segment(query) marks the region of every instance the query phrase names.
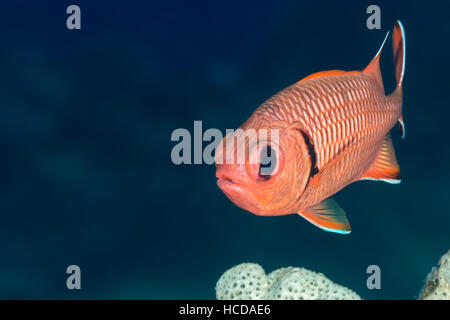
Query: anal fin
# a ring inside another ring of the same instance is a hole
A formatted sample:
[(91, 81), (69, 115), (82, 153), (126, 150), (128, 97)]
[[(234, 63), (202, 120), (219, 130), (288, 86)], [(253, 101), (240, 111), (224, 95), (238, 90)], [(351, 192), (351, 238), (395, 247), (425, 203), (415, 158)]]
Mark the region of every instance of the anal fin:
[(390, 183), (397, 184), (401, 182), (400, 168), (396, 158), (394, 148), (389, 134), (385, 136), (382, 146), (379, 151), (375, 160), (369, 169), (363, 175), (360, 180), (377, 180), (384, 181)]
[(338, 233), (343, 234), (347, 234), (351, 232), (350, 226), (344, 211), (333, 199), (329, 198), (312, 207), (297, 213), (307, 220), (318, 227), (326, 231)]

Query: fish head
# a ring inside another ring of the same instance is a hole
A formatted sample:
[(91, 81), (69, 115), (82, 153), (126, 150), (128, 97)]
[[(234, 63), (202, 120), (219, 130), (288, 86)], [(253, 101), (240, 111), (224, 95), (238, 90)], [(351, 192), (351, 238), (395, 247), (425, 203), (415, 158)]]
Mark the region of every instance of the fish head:
[(246, 125), (224, 137), (216, 149), (215, 159), (216, 163), (216, 174), (218, 186), (232, 202), (241, 208), (258, 215), (280, 215), (290, 213), (299, 201), (308, 181), (311, 165), (308, 150), (301, 133), (284, 122), (276, 122), (261, 126), (253, 127)]

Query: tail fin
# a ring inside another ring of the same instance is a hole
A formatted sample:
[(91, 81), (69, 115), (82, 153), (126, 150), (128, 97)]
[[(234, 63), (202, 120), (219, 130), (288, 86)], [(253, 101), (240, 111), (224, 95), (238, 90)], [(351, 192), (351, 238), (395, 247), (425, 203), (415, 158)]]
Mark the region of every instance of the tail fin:
[[(396, 81), (396, 87), (391, 96), (401, 104), (402, 98), (402, 85), (405, 67), (405, 35), (403, 26), (399, 20), (397, 20), (394, 26), (392, 38), (394, 63), (395, 67)], [(362, 72), (376, 80), (381, 88), (384, 90), (383, 82), (380, 67), (380, 56), (389, 33), (388, 32), (380, 48), (375, 56), (372, 60)], [(402, 114), (398, 120), (399, 125), (402, 138), (405, 138), (405, 127)]]
[[(405, 54), (406, 50), (405, 45), (405, 35), (403, 25), (398, 19), (394, 26), (392, 40), (393, 49), (394, 67), (395, 65), (396, 83), (397, 83), (396, 88), (392, 94), (402, 96), (402, 86), (405, 68)], [(402, 114), (398, 121), (401, 133), (401, 137), (404, 138), (405, 136), (405, 127)]]
[(398, 19), (394, 26), (392, 40), (394, 61), (396, 77), (397, 84), (397, 88), (401, 87), (402, 85), (405, 67), (405, 35), (403, 26)]

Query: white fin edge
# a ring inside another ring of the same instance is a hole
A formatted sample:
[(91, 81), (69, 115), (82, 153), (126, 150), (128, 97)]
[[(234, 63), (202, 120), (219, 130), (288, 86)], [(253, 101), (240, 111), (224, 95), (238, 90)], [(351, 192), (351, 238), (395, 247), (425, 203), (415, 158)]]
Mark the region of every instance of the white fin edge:
[(392, 184), (400, 184), (402, 180), (400, 179), (401, 180), (391, 179), (379, 179), (369, 178), (365, 177), (367, 178), (358, 179), (361, 181), (363, 180), (372, 181), (381, 181), (386, 182)]
[(403, 61), (402, 70), (400, 78), (399, 83), (402, 83), (404, 75), (406, 62), (406, 44), (405, 33), (404, 28), (400, 20), (397, 20), (401, 30), (403, 46)]
[(315, 226), (325, 231), (334, 233), (343, 234), (349, 234), (351, 233), (351, 229), (350, 231), (336, 229), (332, 229), (324, 227), (305, 217), (299, 214), (301, 216), (306, 220)]
[(373, 59), (376, 59), (380, 54), (383, 48), (388, 37), (390, 33), (390, 31), (387, 31), (387, 33), (378, 51)]
[(405, 126), (404, 121), (400, 118), (398, 121), (401, 127), (401, 138), (404, 139), (405, 139)]

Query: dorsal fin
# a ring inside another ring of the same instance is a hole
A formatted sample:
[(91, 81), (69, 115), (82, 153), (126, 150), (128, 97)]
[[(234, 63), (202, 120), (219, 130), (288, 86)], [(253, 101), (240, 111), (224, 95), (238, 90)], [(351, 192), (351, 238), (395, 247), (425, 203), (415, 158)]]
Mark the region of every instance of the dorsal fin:
[(389, 134), (386, 135), (375, 160), (367, 172), (363, 174), (360, 180), (379, 180), (384, 181), (390, 183), (397, 184), (401, 182), (400, 173), (400, 168), (396, 158), (394, 148)]
[(298, 83), (308, 80), (319, 78), (327, 76), (333, 76), (347, 74), (356, 74), (360, 72), (358, 71), (353, 71), (333, 70), (328, 70), (326, 71), (321, 71), (310, 75), (297, 82)]
[(384, 86), (380, 69), (380, 59), (381, 53), (383, 49), (389, 34), (389, 32), (387, 32), (382, 44), (374, 58), (371, 61), (362, 72), (363, 73), (375, 79), (379, 84), (383, 90), (384, 92)]
[(297, 213), (307, 220), (318, 227), (326, 231), (339, 233), (343, 234), (347, 234), (351, 232), (350, 226), (344, 211), (333, 199), (330, 198), (325, 200), (314, 206)]

